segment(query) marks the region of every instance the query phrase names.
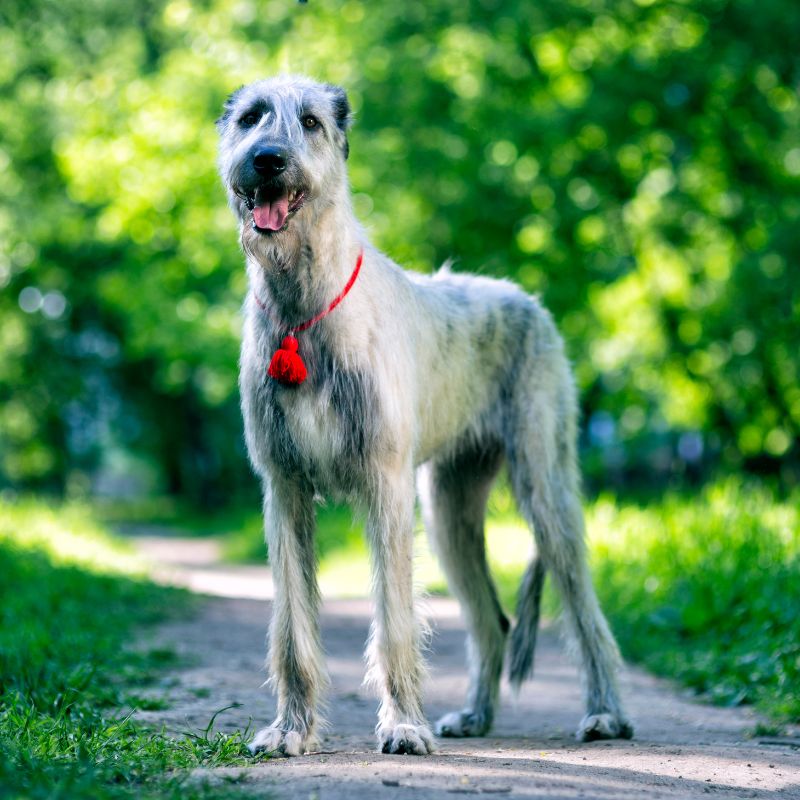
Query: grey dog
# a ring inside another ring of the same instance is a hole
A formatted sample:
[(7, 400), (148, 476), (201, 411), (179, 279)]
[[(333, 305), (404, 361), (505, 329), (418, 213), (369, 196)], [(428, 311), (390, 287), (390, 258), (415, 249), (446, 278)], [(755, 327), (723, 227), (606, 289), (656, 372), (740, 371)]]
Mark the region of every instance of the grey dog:
[[(615, 687), (618, 649), (596, 599), (587, 566), (576, 454), (576, 393), (561, 339), (547, 310), (510, 282), (441, 271), (430, 277), (405, 272), (370, 244), (352, 209), (346, 166), (351, 110), (344, 90), (294, 75), (261, 81), (240, 89), (229, 98), (218, 124), (221, 135), (219, 169), (239, 224), (249, 280), (240, 368), (240, 389), (249, 457), (263, 484), (265, 529), (276, 592), (270, 629), (270, 674), (278, 699), (276, 720), (256, 734), (250, 748), (300, 755), (315, 741), (321, 697), (327, 682), (321, 653), (314, 539), (315, 497), (322, 494), (346, 500), (364, 510), (372, 562), (375, 615), (367, 647), (368, 679), (381, 697), (376, 732), (383, 753), (431, 753), (434, 739), (422, 711), (422, 634), (412, 586), (412, 552), (417, 477), (429, 536), (452, 589), (462, 604), (469, 631), (470, 688), (464, 709), (444, 715), (435, 728), (440, 736), (485, 735), (492, 722), (510, 626), (501, 608), (485, 561), (484, 516), (490, 486), (505, 461), (518, 507), (535, 534), (537, 553), (523, 579), (509, 650), (509, 680), (517, 686), (531, 674), (544, 572), (549, 569), (561, 594), (568, 627), (575, 640), (585, 676), (585, 713), (576, 735), (583, 740), (632, 736)], [(266, 373), (285, 336), (326, 309), (349, 283), (353, 288), (334, 310), (296, 336), (308, 377), (290, 386)]]

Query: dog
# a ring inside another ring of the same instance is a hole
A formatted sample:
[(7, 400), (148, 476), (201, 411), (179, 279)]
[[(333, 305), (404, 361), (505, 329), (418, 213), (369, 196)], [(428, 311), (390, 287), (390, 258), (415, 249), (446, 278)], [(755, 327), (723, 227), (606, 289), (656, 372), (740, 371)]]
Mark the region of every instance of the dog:
[[(314, 540), (315, 498), (323, 494), (351, 502), (365, 513), (372, 565), (375, 614), (367, 646), (368, 680), (380, 696), (376, 736), (382, 753), (428, 754), (435, 741), (422, 709), (422, 634), (412, 586), (412, 550), (417, 481), (431, 543), (466, 617), (471, 681), (465, 707), (445, 715), (434, 728), (440, 736), (481, 736), (492, 723), (506, 650), (511, 683), (517, 686), (531, 674), (543, 580), (549, 570), (562, 597), (566, 623), (575, 640), (585, 676), (585, 714), (577, 731), (578, 740), (632, 736), (632, 730), (620, 703), (615, 678), (619, 651), (596, 599), (587, 565), (576, 453), (576, 393), (563, 343), (547, 310), (509, 281), (455, 274), (446, 268), (431, 276), (406, 272), (372, 246), (353, 212), (346, 168), (351, 110), (345, 90), (298, 76), (279, 76), (241, 88), (229, 97), (220, 120), (219, 171), (238, 222), (249, 282), (240, 363), (240, 390), (248, 454), (263, 486), (264, 524), (276, 593), (270, 627), (269, 668), (277, 699), (277, 719), (255, 735), (249, 748), (299, 756), (313, 745), (319, 722), (319, 703), (327, 683), (321, 652)], [(514, 630), (501, 609), (487, 566), (484, 545), (484, 515), (491, 484), (505, 462), (519, 510), (534, 532), (537, 552), (522, 581)]]

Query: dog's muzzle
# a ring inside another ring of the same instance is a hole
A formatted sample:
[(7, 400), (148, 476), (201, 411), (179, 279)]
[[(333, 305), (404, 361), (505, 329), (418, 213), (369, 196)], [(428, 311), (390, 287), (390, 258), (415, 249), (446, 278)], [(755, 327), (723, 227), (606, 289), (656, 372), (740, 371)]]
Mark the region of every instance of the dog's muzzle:
[(292, 215), (301, 208), (305, 200), (305, 192), (303, 188), (291, 185), (288, 155), (284, 149), (274, 146), (262, 146), (255, 150), (250, 157), (250, 161), (245, 170), (246, 178), (239, 191), (252, 215), (252, 227), (260, 233), (269, 234), (275, 233), (284, 229)]

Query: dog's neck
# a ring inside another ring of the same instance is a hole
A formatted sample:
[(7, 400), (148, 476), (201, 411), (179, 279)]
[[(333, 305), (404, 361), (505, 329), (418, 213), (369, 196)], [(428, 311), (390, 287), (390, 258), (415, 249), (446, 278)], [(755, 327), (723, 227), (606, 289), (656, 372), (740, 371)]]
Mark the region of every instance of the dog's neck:
[(353, 271), (363, 239), (360, 227), (353, 213), (347, 192), (343, 197), (332, 198), (324, 207), (313, 206), (303, 209), (284, 232), (269, 237), (248, 228), (249, 221), (243, 222), (242, 243), (246, 254), (250, 289), (267, 309), (274, 323), (286, 328), (301, 324), (324, 308), (342, 291)]

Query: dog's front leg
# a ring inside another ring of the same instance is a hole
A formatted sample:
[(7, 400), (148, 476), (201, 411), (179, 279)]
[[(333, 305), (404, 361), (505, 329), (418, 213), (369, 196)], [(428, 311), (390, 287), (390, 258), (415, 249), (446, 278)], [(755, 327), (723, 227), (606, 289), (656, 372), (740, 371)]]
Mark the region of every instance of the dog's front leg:
[(277, 714), (274, 723), (258, 732), (249, 746), (252, 752), (263, 750), (294, 756), (305, 752), (313, 741), (317, 721), (316, 708), (321, 693), (327, 683), (322, 660), (318, 617), (319, 599), (314, 548), (314, 519), (313, 490), (302, 480), (274, 476), (264, 482), (264, 521), (275, 592), (270, 629), (269, 664), (272, 684), (277, 693)]
[(415, 486), (410, 463), (406, 468), (383, 472), (377, 479), (368, 514), (367, 530), (371, 548), (375, 602), (376, 607), (367, 652), (369, 668), (367, 679), (379, 692), (380, 702), (376, 731), (379, 749), (385, 753), (424, 755), (433, 751), (433, 737), (422, 711), (421, 688), (424, 669), (420, 652), (420, 627), (415, 617), (412, 575)]

